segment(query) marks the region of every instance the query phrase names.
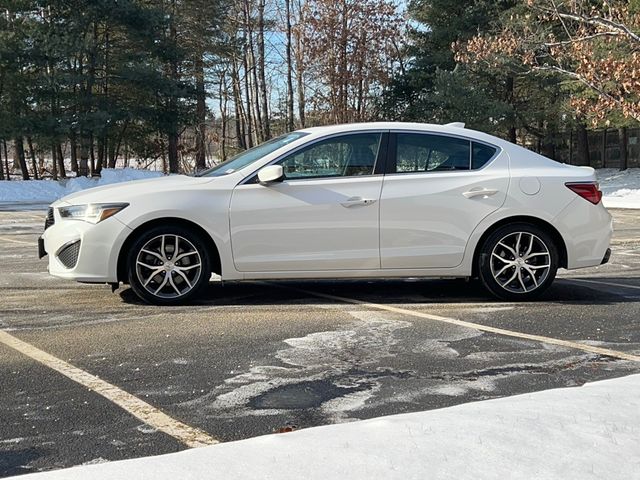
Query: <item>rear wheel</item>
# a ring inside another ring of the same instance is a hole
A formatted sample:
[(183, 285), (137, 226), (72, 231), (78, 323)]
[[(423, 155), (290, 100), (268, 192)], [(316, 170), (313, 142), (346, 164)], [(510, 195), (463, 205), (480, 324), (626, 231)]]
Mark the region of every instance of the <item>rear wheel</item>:
[(211, 274), (210, 259), (205, 243), (199, 235), (186, 228), (178, 226), (163, 226), (153, 228), (142, 234), (134, 241), (128, 255), (128, 271), (129, 283), (136, 294), (147, 303), (162, 305), (180, 304), (196, 297), (208, 283)]
[(550, 286), (554, 279), (557, 271), (559, 260), (558, 251), (551, 236), (544, 230), (534, 225), (523, 223), (516, 223), (500, 227), (489, 236), (482, 245), (478, 261), (478, 269), (482, 283), (492, 294), (501, 299), (510, 300), (529, 300), (535, 298), (541, 294)]

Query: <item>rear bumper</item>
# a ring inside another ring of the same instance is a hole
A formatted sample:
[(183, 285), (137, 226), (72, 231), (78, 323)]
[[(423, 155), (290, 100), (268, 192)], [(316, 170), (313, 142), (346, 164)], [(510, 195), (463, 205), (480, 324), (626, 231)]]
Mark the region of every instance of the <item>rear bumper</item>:
[(577, 197), (555, 218), (553, 223), (562, 235), (567, 249), (567, 269), (574, 269), (601, 265), (607, 254), (613, 232), (613, 223), (611, 215), (601, 203), (594, 205), (582, 198)]

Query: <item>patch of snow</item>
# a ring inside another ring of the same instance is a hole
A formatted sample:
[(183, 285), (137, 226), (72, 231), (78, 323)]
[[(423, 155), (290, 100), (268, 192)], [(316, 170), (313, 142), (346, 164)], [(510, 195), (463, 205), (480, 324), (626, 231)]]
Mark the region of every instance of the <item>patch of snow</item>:
[(128, 168), (122, 169), (103, 169), (99, 178), (76, 177), (58, 181), (50, 180), (13, 180), (0, 182), (0, 202), (13, 204), (24, 203), (38, 203), (47, 204), (65, 196), (85, 189), (134, 180), (139, 180), (162, 176), (161, 172)]
[(632, 168), (622, 171), (615, 169), (599, 169), (595, 171), (603, 194), (603, 202), (606, 208), (631, 208), (635, 209), (640, 208), (640, 168)]
[[(249, 415), (254, 416), (277, 415), (283, 411), (273, 408), (252, 409), (248, 407), (251, 401), (272, 391), (309, 382), (329, 382), (336, 387), (353, 387), (358, 391), (320, 402), (319, 410), (334, 421), (348, 421), (347, 412), (357, 410), (379, 390), (377, 379), (359, 379), (348, 372), (355, 368), (361, 368), (378, 363), (382, 359), (395, 356), (391, 349), (399, 342), (394, 333), (400, 329), (410, 327), (411, 323), (396, 319), (397, 315), (365, 311), (349, 311), (354, 321), (336, 330), (317, 332), (302, 337), (288, 339), (283, 342), (289, 347), (278, 351), (275, 356), (284, 365), (256, 365), (244, 372), (235, 374), (213, 390), (197, 398), (184, 402), (181, 406), (196, 407), (213, 411), (218, 418), (230, 418)], [(339, 383), (348, 381), (353, 383), (347, 386)]]
[(17, 444), (23, 441), (25, 439), (22, 437), (17, 437), (15, 438), (0, 440), (0, 444)]
[(443, 409), (384, 417), (364, 421), (299, 430), (291, 433), (270, 435), (164, 455), (20, 476), (20, 480), (132, 479), (208, 479), (212, 472), (224, 472), (224, 478), (243, 479), (269, 478), (276, 479), (332, 479), (369, 480), (373, 478), (396, 479), (541, 479), (586, 480), (591, 479), (626, 480), (637, 477), (640, 467), (640, 395), (640, 374), (572, 387), (464, 404)]
[(137, 425), (136, 430), (144, 434), (152, 434), (157, 432), (157, 429), (146, 424), (142, 424), (138, 426)]
[(82, 463), (82, 465), (94, 465), (103, 464), (108, 462), (110, 461), (101, 457), (99, 457), (94, 459), (93, 459), (86, 462)]

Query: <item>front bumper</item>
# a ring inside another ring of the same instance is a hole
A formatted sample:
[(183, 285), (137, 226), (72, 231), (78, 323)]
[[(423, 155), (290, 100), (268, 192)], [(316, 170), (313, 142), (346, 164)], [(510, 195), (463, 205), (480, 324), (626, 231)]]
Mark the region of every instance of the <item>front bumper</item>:
[[(97, 224), (76, 220), (61, 219), (55, 210), (55, 223), (45, 230), (38, 242), (39, 258), (49, 254), (49, 274), (62, 278), (81, 282), (96, 283), (113, 283), (117, 281), (117, 271), (118, 255), (131, 229), (118, 220), (115, 216), (107, 219)], [(69, 246), (79, 246), (78, 250), (73, 252), (73, 261), (69, 261)]]

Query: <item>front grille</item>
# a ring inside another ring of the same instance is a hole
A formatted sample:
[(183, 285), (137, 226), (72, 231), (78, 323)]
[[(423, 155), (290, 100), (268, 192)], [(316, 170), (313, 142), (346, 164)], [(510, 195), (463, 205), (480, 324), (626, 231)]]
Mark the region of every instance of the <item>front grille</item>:
[(51, 226), (55, 223), (55, 220), (53, 208), (50, 207), (48, 210), (45, 222), (44, 230), (45, 228), (45, 230)]
[(69, 269), (74, 268), (77, 262), (79, 253), (80, 245), (80, 240), (78, 240), (65, 246), (60, 250), (57, 256), (60, 261), (63, 265)]

